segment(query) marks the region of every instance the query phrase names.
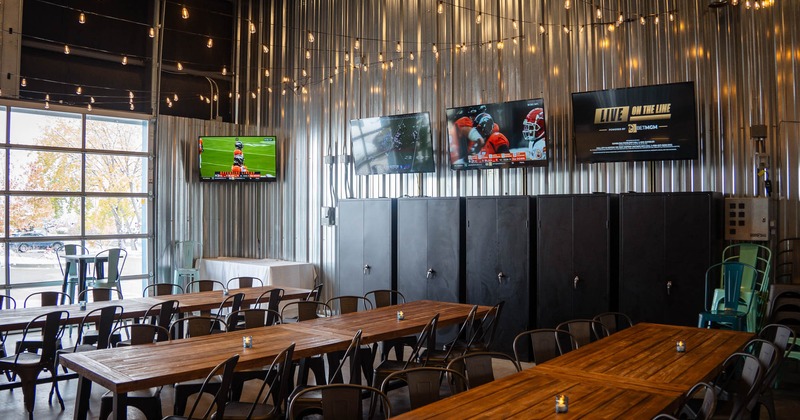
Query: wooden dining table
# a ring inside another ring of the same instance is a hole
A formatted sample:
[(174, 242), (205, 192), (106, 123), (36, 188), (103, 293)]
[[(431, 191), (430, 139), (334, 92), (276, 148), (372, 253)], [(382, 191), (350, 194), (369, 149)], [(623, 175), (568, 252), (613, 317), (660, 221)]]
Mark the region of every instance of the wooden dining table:
[[(62, 310), (66, 311), (70, 314), (62, 320), (62, 324), (78, 324), (89, 311), (111, 305), (119, 305), (123, 307), (123, 314), (127, 319), (141, 317), (153, 305), (160, 303), (160, 300), (152, 298), (127, 298), (118, 300), (92, 302), (88, 302), (85, 309), (81, 309), (79, 304), (61, 305), (56, 306), (32, 307), (0, 310), (0, 332), (23, 330), (33, 319), (41, 315), (57, 310)], [(40, 327), (44, 325), (44, 320), (41, 323), (33, 324), (32, 327)]]
[[(64, 355), (59, 358), (61, 364), (77, 373), (80, 377), (74, 415), (74, 419), (86, 419), (92, 382), (100, 385), (114, 392), (114, 418), (125, 418), (127, 407), (127, 393), (139, 389), (202, 378), (216, 365), (234, 354), (240, 354), (237, 370), (250, 369), (270, 364), (281, 350), (295, 342), (294, 360), (311, 356), (346, 349), (358, 328), (364, 333), (362, 342), (366, 343), (418, 333), (438, 311), (445, 325), (464, 320), (472, 305), (426, 301), (419, 301), (400, 305), (329, 317), (324, 319), (263, 327), (147, 345), (108, 349)], [(252, 336), (253, 348), (243, 348), (241, 338), (246, 335)], [(397, 321), (396, 310), (405, 310), (405, 320)], [(485, 312), (490, 307), (481, 307), (478, 313)]]
[[(154, 299), (161, 302), (174, 299), (178, 301), (181, 312), (190, 312), (217, 309), (225, 298), (236, 293), (245, 293), (243, 305), (249, 305), (254, 304), (263, 293), (268, 292), (276, 288), (280, 288), (284, 289), (283, 300), (300, 299), (305, 298), (311, 290), (309, 289), (286, 287), (275, 285), (269, 285), (249, 288), (231, 289), (228, 290), (229, 295), (224, 295), (222, 290), (217, 290), (170, 295), (153, 296), (149, 299)], [(268, 294), (263, 299), (268, 300)]]
[[(680, 405), (686, 392), (697, 382), (713, 379), (728, 356), (739, 350), (753, 337), (752, 333), (641, 323), (544, 363), (406, 413), (398, 417), (407, 419), (450, 418), (569, 418), (586, 416), (600, 418), (651, 418), (662, 412), (672, 412)], [(555, 414), (555, 399), (558, 394), (568, 396), (568, 412)], [(684, 353), (677, 352), (676, 341), (684, 341), (686, 348)]]

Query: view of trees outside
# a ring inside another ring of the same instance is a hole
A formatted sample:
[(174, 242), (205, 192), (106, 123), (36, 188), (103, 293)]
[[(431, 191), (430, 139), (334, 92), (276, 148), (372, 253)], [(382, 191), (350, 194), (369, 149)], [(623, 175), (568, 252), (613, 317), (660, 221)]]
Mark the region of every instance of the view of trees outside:
[(55, 250), (66, 243), (82, 244), (93, 254), (112, 247), (127, 249), (128, 257), (122, 275), (127, 276), (146, 275), (149, 271), (146, 259), (149, 208), (152, 204), (148, 194), (148, 124), (147, 120), (129, 119), (13, 107), (0, 107), (0, 127), (8, 126), (8, 154), (0, 153), (0, 173), (4, 175), (8, 156), (8, 180), (3, 179), (0, 188), (6, 191), (0, 202), (3, 211), (8, 205), (8, 221), (0, 211), (0, 226), (7, 239), (8, 257), (0, 258), (0, 265), (9, 267), (7, 283), (15, 284), (59, 281), (63, 277)]

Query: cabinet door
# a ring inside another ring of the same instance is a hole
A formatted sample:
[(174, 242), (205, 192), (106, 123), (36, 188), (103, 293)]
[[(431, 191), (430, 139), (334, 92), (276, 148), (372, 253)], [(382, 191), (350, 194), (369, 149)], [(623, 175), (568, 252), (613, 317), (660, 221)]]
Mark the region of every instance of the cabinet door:
[(572, 318), (591, 318), (598, 314), (609, 310), (609, 263), (610, 259), (609, 210), (609, 202), (610, 198), (606, 195), (576, 195), (573, 199), (572, 215), (573, 219), (573, 259), (574, 277), (571, 284), (573, 293)]
[(397, 288), (405, 297), (407, 301), (428, 299), (426, 272), (428, 263), (429, 238), (428, 223), (428, 201), (420, 199), (399, 199), (397, 205), (397, 245), (398, 265)]
[(620, 290), (619, 300), (620, 310), (638, 322), (663, 322), (663, 317), (668, 297), (667, 283), (663, 280), (665, 244), (665, 213), (663, 196), (654, 194), (623, 194), (620, 198)]
[(497, 212), (496, 199), (488, 198), (466, 198), (466, 215), (467, 219), (466, 236), (466, 278), (467, 282), (466, 293), (467, 304), (495, 305), (498, 300), (496, 295), (498, 266), (497, 220)]
[(339, 209), (338, 213), (337, 232), (338, 243), (337, 252), (337, 262), (338, 274), (336, 295), (363, 295), (364, 263), (364, 202), (360, 200), (342, 200), (338, 202)]
[(392, 282), (395, 268), (394, 263), (394, 243), (393, 239), (394, 231), (393, 225), (394, 217), (394, 202), (390, 199), (373, 199), (364, 201), (364, 213), (363, 222), (364, 226), (363, 245), (364, 265), (369, 267), (363, 279), (363, 287), (359, 295), (363, 295), (368, 291), (379, 289), (393, 289)]
[(536, 324), (538, 328), (554, 328), (558, 323), (572, 318), (573, 286), (574, 271), (573, 266), (573, 201), (571, 196), (539, 196), (537, 200), (537, 245), (536, 249), (537, 259), (537, 290), (536, 294), (537, 304), (537, 315)]
[[(450, 302), (459, 302), (461, 276), (461, 256), (462, 208), (460, 199), (454, 198), (427, 200), (427, 265), (423, 267), (422, 278), (426, 280), (427, 286), (427, 299)], [(426, 275), (428, 270), (432, 270), (431, 276)]]

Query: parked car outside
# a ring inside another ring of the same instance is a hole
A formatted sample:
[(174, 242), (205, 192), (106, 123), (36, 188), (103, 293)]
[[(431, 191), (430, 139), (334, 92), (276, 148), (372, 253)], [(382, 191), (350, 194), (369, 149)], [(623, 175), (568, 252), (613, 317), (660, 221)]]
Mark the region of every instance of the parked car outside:
[(64, 245), (63, 242), (56, 240), (45, 241), (36, 239), (46, 236), (40, 232), (21, 232), (10, 235), (14, 238), (18, 238), (26, 242), (13, 242), (9, 243), (9, 249), (22, 253), (32, 250), (46, 250), (50, 249), (54, 250)]

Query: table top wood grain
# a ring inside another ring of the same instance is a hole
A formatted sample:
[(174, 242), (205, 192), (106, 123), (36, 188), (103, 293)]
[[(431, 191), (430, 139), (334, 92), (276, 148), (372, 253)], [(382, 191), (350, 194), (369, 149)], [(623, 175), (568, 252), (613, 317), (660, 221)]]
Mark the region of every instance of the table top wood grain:
[[(173, 299), (178, 300), (180, 304), (181, 311), (186, 312), (215, 309), (217, 309), (224, 299), (229, 296), (224, 296), (222, 290), (214, 290), (210, 291), (170, 295), (154, 296), (150, 298), (162, 301)], [(233, 289), (229, 289), (230, 294), (241, 293), (246, 293), (242, 304), (253, 304), (264, 293), (276, 288), (280, 288), (284, 289), (284, 293), (283, 300), (300, 299), (305, 298), (311, 290), (301, 288), (285, 287), (277, 285), (269, 285), (249, 288)]]
[[(111, 305), (119, 305), (123, 307), (123, 313), (125, 318), (134, 318), (143, 316), (147, 309), (160, 302), (152, 298), (130, 298), (117, 300), (96, 302), (88, 302), (85, 310), (81, 310), (79, 304), (53, 306), (6, 309), (0, 310), (0, 331), (12, 331), (25, 329), (28, 323), (38, 316), (57, 310), (64, 310), (68, 312), (69, 316), (63, 320), (62, 324), (76, 324), (80, 322), (87, 313), (95, 309)], [(41, 323), (33, 326), (39, 327), (44, 325), (44, 320)]]

